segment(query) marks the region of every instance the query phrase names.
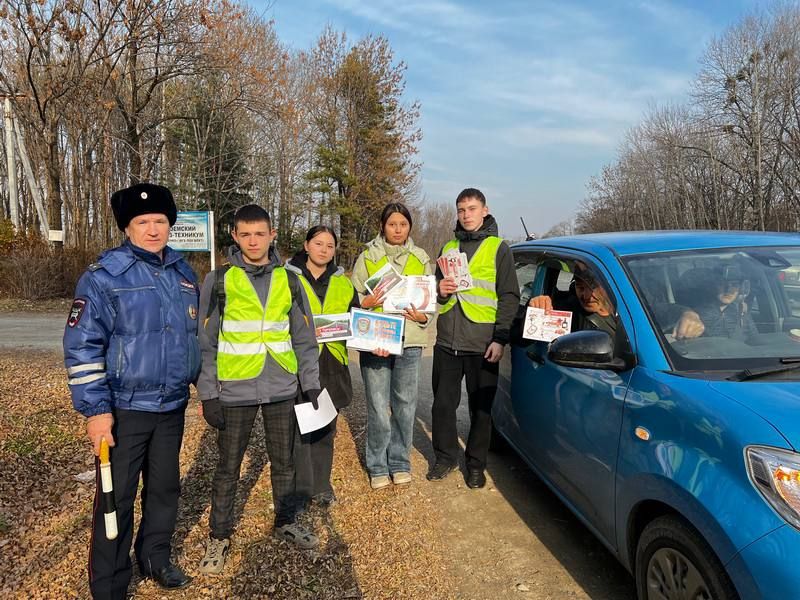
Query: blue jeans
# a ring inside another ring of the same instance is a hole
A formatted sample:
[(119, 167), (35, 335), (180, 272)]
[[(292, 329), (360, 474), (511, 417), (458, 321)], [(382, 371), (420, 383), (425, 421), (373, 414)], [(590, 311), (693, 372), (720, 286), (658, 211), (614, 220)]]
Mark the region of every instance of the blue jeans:
[(366, 393), (367, 415), (366, 466), (370, 477), (412, 471), (409, 457), (413, 436), (413, 428), (418, 395), (419, 369), (422, 347), (405, 348), (402, 356), (379, 357), (367, 352), (360, 352), (360, 365)]

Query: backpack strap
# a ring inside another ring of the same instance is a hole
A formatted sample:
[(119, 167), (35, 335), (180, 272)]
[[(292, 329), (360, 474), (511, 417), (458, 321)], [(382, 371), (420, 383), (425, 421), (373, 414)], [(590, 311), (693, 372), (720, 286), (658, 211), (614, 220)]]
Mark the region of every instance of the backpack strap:
[(219, 308), (219, 314), (220, 328), (221, 330), (226, 297), (224, 282), (225, 275), (232, 265), (227, 263), (214, 271), (214, 283), (212, 287), (211, 296), (209, 302), (209, 307), (208, 314), (211, 314), (215, 308)]

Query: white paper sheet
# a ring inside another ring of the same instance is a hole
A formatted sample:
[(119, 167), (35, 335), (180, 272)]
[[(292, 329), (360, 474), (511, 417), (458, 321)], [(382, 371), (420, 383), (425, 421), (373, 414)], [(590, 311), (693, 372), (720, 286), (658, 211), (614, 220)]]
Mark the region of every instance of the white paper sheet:
[(320, 429), (330, 423), (338, 415), (327, 389), (323, 389), (318, 398), (318, 404), (319, 408), (315, 410), (311, 402), (307, 402), (295, 405), (295, 410), (298, 424), (301, 434), (305, 434)]

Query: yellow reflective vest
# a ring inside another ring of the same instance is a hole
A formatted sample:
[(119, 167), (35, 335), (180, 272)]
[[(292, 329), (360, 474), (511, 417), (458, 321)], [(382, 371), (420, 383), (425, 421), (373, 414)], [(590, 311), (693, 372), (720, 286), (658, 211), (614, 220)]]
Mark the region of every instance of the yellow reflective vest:
[[(299, 278), (305, 289), (313, 315), (348, 313), (354, 294), (354, 286), (346, 276), (333, 274), (330, 278), (323, 303), (321, 303), (309, 281), (302, 274)], [(320, 353), (324, 344), (339, 362), (344, 365), (348, 365), (348, 356), (345, 341), (340, 341), (320, 343)]]
[[(502, 239), (495, 236), (490, 236), (484, 239), (468, 263), (469, 269), (473, 282), (472, 288), (453, 294), (447, 302), (439, 308), (439, 313), (444, 314), (453, 308), (458, 301), (466, 317), (471, 321), (477, 323), (495, 323), (498, 301), (496, 289), (496, 255)], [(442, 248), (442, 255), (452, 249), (460, 250), (460, 245), (458, 239), (453, 239)]]
[(286, 271), (283, 267), (275, 267), (271, 274), (266, 306), (262, 305), (257, 292), (243, 268), (232, 265), (225, 274), (224, 280), (226, 303), (224, 316), (221, 320), (218, 341), (217, 361), (218, 379), (222, 381), (234, 381), (254, 379), (263, 371), (268, 353), (283, 369), (292, 374), (298, 374), (298, 362), (291, 343), (289, 315), (292, 299)]
[[(401, 275), (406, 276), (411, 276), (424, 275), (425, 266), (413, 253), (409, 253)], [(372, 275), (385, 265), (388, 261), (386, 256), (382, 256), (380, 260), (373, 262), (365, 257), (365, 265), (367, 270), (368, 276)], [(375, 306), (372, 310), (376, 312), (383, 312), (382, 306)]]

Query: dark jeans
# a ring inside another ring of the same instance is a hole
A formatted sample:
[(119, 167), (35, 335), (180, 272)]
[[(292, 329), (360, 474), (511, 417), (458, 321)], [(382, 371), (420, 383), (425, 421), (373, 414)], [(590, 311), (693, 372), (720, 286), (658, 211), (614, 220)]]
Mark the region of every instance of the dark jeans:
[(271, 480), (275, 510), (275, 526), (279, 527), (295, 521), (301, 501), (295, 493), (295, 464), (293, 454), (295, 440), (298, 434), (293, 400), (258, 405), (235, 407), (222, 406), (226, 427), (218, 433), (218, 444), (219, 458), (212, 485), (210, 525), (211, 536), (218, 540), (231, 537), (234, 528), (233, 509), (242, 460), (246, 451), (257, 412), (261, 409), (263, 420), (267, 450), (271, 463)]
[(484, 469), (491, 437), (491, 410), (497, 388), (499, 363), (488, 363), (480, 354), (457, 354), (438, 345), (434, 347), (432, 378), (434, 398), (432, 410), (432, 442), (437, 462), (453, 465), (457, 465), (460, 453), (457, 430), (456, 413), (461, 397), (461, 379), (466, 376), (466, 382), (470, 420), (470, 429), (466, 445), (466, 465), (468, 469)]
[(143, 482), (141, 494), (142, 516), (134, 545), (135, 558), (144, 572), (156, 571), (170, 562), (170, 545), (175, 526), (180, 488), (179, 455), (184, 428), (184, 409), (167, 413), (155, 413), (139, 411), (115, 410), (112, 432), (117, 446), (110, 449), (111, 465), (119, 536), (114, 540), (106, 540), (99, 464), (97, 460), (97, 489), (93, 509), (92, 533), (89, 563), (89, 577), (92, 596), (97, 599), (125, 599), (132, 569), (130, 552), (133, 530), (133, 507), (141, 474)]

